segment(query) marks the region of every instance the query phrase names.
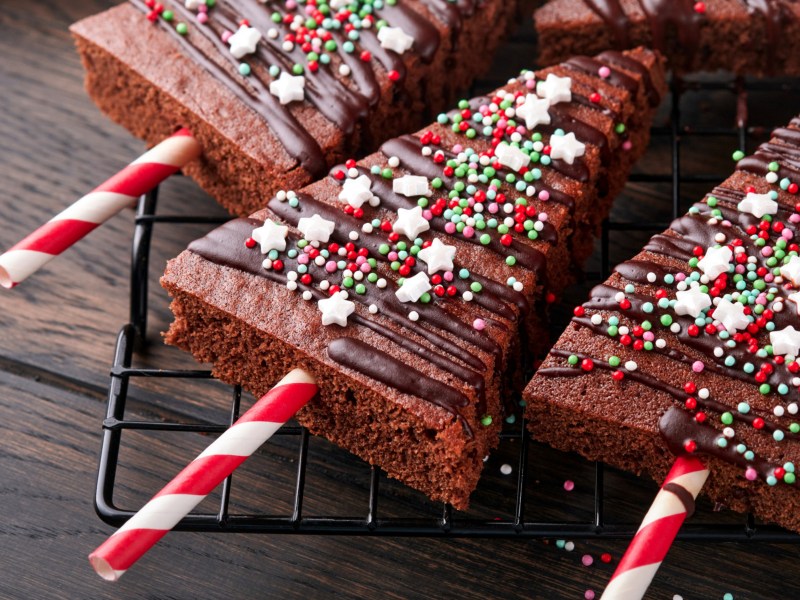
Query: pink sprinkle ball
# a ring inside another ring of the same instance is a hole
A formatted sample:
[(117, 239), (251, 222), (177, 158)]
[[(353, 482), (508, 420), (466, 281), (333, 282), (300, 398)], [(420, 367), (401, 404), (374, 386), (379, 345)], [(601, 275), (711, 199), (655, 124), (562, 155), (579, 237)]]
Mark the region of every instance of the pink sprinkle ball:
[(598, 70), (598, 75), (602, 78), (604, 79), (610, 76), (611, 74), (609, 67), (605, 66), (601, 66)]
[(297, 6), (297, 4), (295, 0), (287, 0), (285, 5), (287, 10), (294, 10)]
[(468, 226), (464, 228), (462, 232), (463, 234), (466, 238), (470, 238), (474, 235), (475, 231), (473, 227), (469, 226)]
[(366, 273), (370, 273), (372, 268), (370, 264), (365, 262), (366, 263), (361, 264), (359, 268), (361, 272)]
[(537, 217), (539, 221), (543, 222), (547, 222), (549, 218), (547, 213), (546, 213), (542, 212), (544, 213), (539, 213), (538, 217)]
[(588, 554), (584, 555), (583, 554), (581, 561), (584, 566), (590, 566), (593, 564), (594, 560), (592, 556)]
[(477, 318), (473, 321), (473, 326), (475, 330), (480, 331), (484, 330), (485, 326), (485, 322), (483, 319)]
[(300, 254), (297, 258), (298, 263), (304, 265), (309, 263), (309, 256), (306, 254)]
[(756, 480), (758, 476), (757, 472), (754, 468), (750, 467), (748, 467), (745, 472), (745, 476), (748, 481), (754, 481)]
[(538, 196), (539, 200), (544, 201), (548, 201), (550, 197), (549, 191), (543, 190), (538, 193)]
[(584, 594), (584, 596), (585, 600), (594, 600), (595, 596), (595, 592), (591, 589), (587, 589)]
[(222, 32), (221, 36), (221, 40), (223, 43), (227, 43), (229, 39), (233, 34), (230, 31), (226, 30)]
[(429, 209), (425, 209), (422, 214), (423, 218), (424, 218), (429, 221), (433, 219), (433, 215), (431, 211)]
[(563, 485), (564, 489), (567, 491), (571, 491), (573, 490), (575, 486), (574, 481), (570, 480), (566, 480)]
[(451, 234), (451, 235), (455, 233), (456, 229), (456, 225), (452, 222), (447, 222), (445, 225), (445, 229), (446, 233)]
[(201, 13), (207, 13), (208, 9), (208, 6), (205, 4), (200, 4), (198, 7), (198, 11)]
[(391, 261), (397, 261), (398, 259), (398, 255), (396, 251), (391, 251), (387, 256), (388, 260)]
[(630, 151), (632, 148), (632, 142), (629, 140), (625, 140), (622, 145), (622, 149), (625, 151)]
[(527, 89), (532, 90), (536, 88), (536, 83), (535, 81), (531, 79), (532, 80), (527, 80), (525, 86), (526, 84)]
[(655, 336), (653, 332), (651, 331), (646, 331), (643, 335), (644, 342), (645, 341), (649, 341), (651, 342), (655, 340)]
[(336, 262), (332, 261), (328, 261), (325, 266), (325, 268), (328, 273), (332, 273), (336, 271), (337, 270), (337, 266)]
[(463, 150), (463, 146), (460, 144), (455, 144), (452, 149), (454, 153), (456, 153), (457, 154), (462, 152)]
[(695, 361), (692, 365), (692, 370), (696, 373), (701, 373), (704, 369), (704, 363), (701, 361)]
[(449, 282), (453, 281), (454, 277), (454, 275), (452, 271), (446, 271), (443, 275), (444, 280), (448, 282)]
[[(789, 221), (793, 223), (797, 223), (800, 222), (800, 214), (796, 213), (793, 214), (789, 216)], [(783, 230), (786, 231), (788, 230)]]
[(207, 13), (203, 12), (199, 12), (197, 16), (197, 19), (199, 23), (203, 24), (207, 23), (208, 19), (208, 17)]

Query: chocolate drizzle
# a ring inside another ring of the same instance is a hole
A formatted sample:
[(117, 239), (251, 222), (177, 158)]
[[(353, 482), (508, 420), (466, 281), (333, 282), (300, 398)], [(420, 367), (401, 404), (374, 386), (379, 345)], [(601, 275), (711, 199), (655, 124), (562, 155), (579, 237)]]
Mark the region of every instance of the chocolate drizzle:
[(468, 434), (472, 436), (472, 431), (460, 411), (469, 404), (468, 398), (453, 388), (382, 352), (355, 338), (345, 337), (333, 340), (328, 346), (327, 351), (329, 357), (336, 362), (407, 394), (423, 398), (453, 414), (462, 424)]

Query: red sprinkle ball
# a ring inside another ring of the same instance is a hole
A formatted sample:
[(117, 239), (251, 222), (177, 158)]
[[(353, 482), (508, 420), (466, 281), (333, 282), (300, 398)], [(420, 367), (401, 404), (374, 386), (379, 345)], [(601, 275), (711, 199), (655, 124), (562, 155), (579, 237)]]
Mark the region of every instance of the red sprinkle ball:
[(693, 8), (696, 13), (701, 14), (701, 15), (706, 13), (706, 6), (705, 2), (699, 1), (695, 3)]

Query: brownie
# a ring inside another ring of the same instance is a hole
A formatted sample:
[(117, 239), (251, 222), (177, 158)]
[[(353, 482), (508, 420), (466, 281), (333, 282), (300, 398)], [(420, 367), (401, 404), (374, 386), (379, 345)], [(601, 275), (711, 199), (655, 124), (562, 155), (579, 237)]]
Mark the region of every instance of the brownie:
[(85, 88), (106, 115), (152, 145), (180, 126), (188, 127), (201, 142), (205, 153), (184, 170), (231, 212), (243, 216), (253, 212), (280, 189), (298, 188), (325, 174), (328, 168), (352, 155), (371, 151), (388, 137), (417, 129), (456, 98), (455, 91), (465, 89), (487, 66), (515, 11), (516, 2), (493, 0), (405, 0), (401, 2), (318, 2), (315, 9), (305, 3), (251, 0), (167, 0), (161, 7), (152, 1), (134, 0), (74, 24), (71, 29), (87, 73)]
[(795, 326), (800, 322), (800, 249), (797, 240), (800, 206), (797, 195), (800, 178), (800, 117), (774, 131), (770, 141), (760, 146), (753, 155), (740, 159), (735, 172), (662, 233), (653, 237), (638, 256), (618, 266), (611, 277), (592, 291), (589, 301), (575, 309), (575, 317), (525, 391), (530, 429), (535, 439), (629, 471), (647, 473), (661, 481), (677, 454), (696, 453), (708, 462), (711, 473), (705, 490), (712, 500), (738, 511), (752, 511), (760, 518), (800, 532), (800, 515), (795, 470), (800, 460), (800, 419), (798, 415), (800, 334)]
[(541, 64), (557, 63), (576, 53), (596, 53), (608, 49), (621, 49), (644, 45), (657, 49), (667, 57), (669, 66), (678, 72), (727, 70), (738, 74), (759, 75), (799, 75), (800, 68), (800, 5), (792, 0), (706, 0), (702, 3), (691, 0), (551, 0), (535, 12), (535, 24), (539, 42)]
[[(332, 168), (327, 177), (303, 189), (280, 192), (249, 219), (234, 220), (197, 241), (169, 264), (161, 282), (173, 298), (174, 319), (165, 341), (190, 351), (199, 361), (212, 363), (216, 377), (261, 395), (294, 365), (308, 369), (320, 381), (321, 397), (298, 414), (299, 422), (431, 497), (465, 509), (486, 455), (497, 443), (501, 422), (515, 417), (502, 403), (519, 384), (529, 349), (546, 338), (543, 327), (545, 308), (570, 280), (577, 223), (590, 227), (610, 192), (619, 187), (632, 160), (640, 154), (664, 77), (661, 59), (649, 50), (638, 49), (616, 57), (622, 66), (586, 57), (575, 65), (525, 73), (488, 97), (462, 102), (422, 132), (389, 140), (376, 154)], [(533, 101), (550, 98), (539, 108), (536, 124)]]

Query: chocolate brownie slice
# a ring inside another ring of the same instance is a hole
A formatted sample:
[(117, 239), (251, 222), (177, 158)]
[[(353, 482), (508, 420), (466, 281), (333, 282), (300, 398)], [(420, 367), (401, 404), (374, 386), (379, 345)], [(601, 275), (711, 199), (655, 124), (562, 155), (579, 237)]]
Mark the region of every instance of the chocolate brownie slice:
[(321, 398), (298, 414), (301, 423), (433, 498), (464, 509), (480, 475), (483, 456), (497, 444), (499, 427), (506, 413), (501, 401), (519, 378), (521, 359), (531, 357), (519, 334), (537, 342), (545, 338), (540, 318), (544, 304), (556, 297), (570, 279), (571, 249), (578, 222), (591, 223), (602, 202), (597, 187), (616, 189), (632, 159), (641, 152), (653, 109), (648, 91), (663, 88), (663, 68), (657, 54), (640, 49), (621, 56), (625, 69), (583, 58), (583, 71), (566, 67), (524, 74), (487, 98), (464, 102), (421, 133), (390, 140), (374, 155), (333, 168), (327, 178), (295, 192), (281, 192), (251, 219), (233, 221), (198, 241), (169, 264), (161, 283), (172, 294), (175, 320), (165, 339), (213, 365), (216, 376), (260, 394), (297, 364), (318, 376)]
[(168, 0), (161, 5), (151, 0), (134, 0), (74, 24), (71, 29), (87, 72), (86, 88), (103, 112), (138, 136), (153, 144), (181, 125), (190, 128), (205, 149), (202, 157), (185, 170), (230, 211), (243, 216), (252, 213), (280, 189), (301, 187), (327, 172), (327, 168), (351, 155), (372, 149), (389, 137), (421, 127), (430, 117), (453, 101), (455, 91), (465, 88), (487, 66), (514, 13), (516, 2), (473, 0), (337, 1), (313, 3), (248, 0)]
[(661, 481), (676, 454), (699, 452), (712, 470), (705, 490), (713, 500), (740, 511), (751, 510), (761, 518), (800, 532), (800, 505), (794, 469), (800, 459), (800, 376), (800, 248), (797, 241), (800, 206), (797, 195), (800, 178), (800, 119), (796, 119), (779, 130), (751, 156), (739, 160), (736, 172), (652, 241), (635, 258), (618, 266), (611, 277), (592, 291), (590, 300), (576, 310), (574, 319), (525, 391), (530, 429), (536, 439), (627, 470), (646, 473)]
[(540, 59), (544, 65), (559, 62), (576, 53), (596, 53), (608, 49), (621, 49), (644, 45), (658, 49), (667, 57), (670, 67), (679, 72), (727, 70), (739, 74), (762, 75), (800, 75), (800, 4), (791, 0), (707, 0), (700, 2), (693, 0), (552, 0), (535, 12), (535, 24), (539, 39)]

